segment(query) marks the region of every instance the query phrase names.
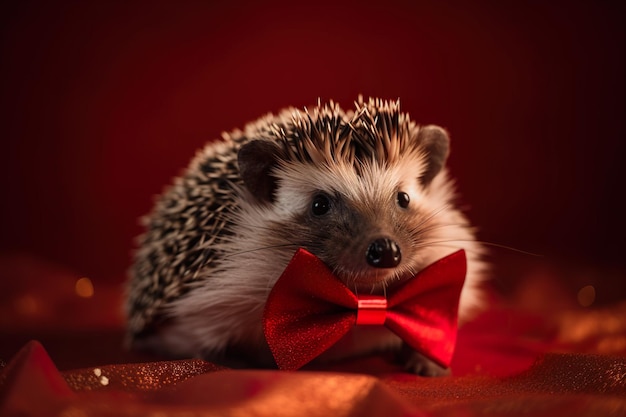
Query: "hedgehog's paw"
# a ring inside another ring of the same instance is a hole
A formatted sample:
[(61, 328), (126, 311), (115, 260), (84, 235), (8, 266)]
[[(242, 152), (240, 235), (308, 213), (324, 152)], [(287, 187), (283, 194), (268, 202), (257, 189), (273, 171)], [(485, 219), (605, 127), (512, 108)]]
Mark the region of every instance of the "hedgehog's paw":
[(429, 377), (447, 376), (450, 375), (450, 369), (443, 367), (421, 354), (417, 352), (404, 343), (400, 353), (400, 359), (406, 371), (422, 376)]

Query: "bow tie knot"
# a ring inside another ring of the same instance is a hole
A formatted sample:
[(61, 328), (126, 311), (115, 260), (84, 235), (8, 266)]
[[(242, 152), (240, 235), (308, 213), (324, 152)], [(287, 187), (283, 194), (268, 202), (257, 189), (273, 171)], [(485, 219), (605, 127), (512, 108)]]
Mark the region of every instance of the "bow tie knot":
[(357, 308), (356, 325), (384, 325), (387, 313), (387, 300), (384, 296), (368, 295), (357, 296)]

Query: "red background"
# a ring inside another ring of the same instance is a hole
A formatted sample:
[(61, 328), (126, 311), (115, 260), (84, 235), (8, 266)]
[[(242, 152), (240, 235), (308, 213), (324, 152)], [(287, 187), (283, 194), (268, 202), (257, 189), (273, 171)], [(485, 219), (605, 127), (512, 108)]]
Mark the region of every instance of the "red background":
[[(402, 100), (403, 109), (420, 123), (437, 123), (449, 129), (453, 142), (450, 163), (472, 220), (480, 227), (480, 239), (547, 255), (548, 259), (568, 262), (576, 268), (591, 265), (610, 270), (623, 268), (626, 236), (623, 173), (626, 105), (624, 7), (608, 1), (510, 6), (507, 2), (460, 2), (452, 4), (389, 0), (382, 2), (320, 2), (134, 2), (15, 2), (1, 5), (0, 119), (3, 162), (0, 166), (0, 255), (5, 261), (21, 253), (92, 278), (95, 284), (123, 281), (134, 236), (140, 232), (136, 219), (150, 209), (152, 199), (205, 142), (266, 113), (289, 105), (303, 106), (331, 98), (349, 108), (358, 94)], [(612, 274), (601, 274), (593, 283), (600, 299), (611, 301), (626, 295), (624, 277), (611, 279)], [(504, 268), (497, 278), (504, 289), (513, 286), (517, 270)], [(498, 250), (494, 260), (512, 256), (524, 263), (533, 258)], [(586, 277), (573, 279), (572, 290), (590, 282)], [(0, 269), (2, 281), (13, 278)]]

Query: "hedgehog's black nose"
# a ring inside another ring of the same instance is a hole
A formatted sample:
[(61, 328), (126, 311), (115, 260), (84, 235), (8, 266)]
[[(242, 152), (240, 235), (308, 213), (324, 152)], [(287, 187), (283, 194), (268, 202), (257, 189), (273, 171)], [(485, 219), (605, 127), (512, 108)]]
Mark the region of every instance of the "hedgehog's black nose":
[(366, 255), (366, 258), (369, 265), (380, 268), (391, 268), (395, 267), (400, 263), (401, 257), (400, 247), (397, 243), (387, 238), (380, 238), (372, 242), (368, 248)]

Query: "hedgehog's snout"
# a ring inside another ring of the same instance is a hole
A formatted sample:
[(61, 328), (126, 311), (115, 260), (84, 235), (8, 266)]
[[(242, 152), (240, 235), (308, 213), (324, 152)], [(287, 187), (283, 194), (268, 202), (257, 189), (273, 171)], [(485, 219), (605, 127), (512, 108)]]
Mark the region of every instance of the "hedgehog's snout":
[(378, 238), (369, 245), (366, 254), (367, 263), (371, 266), (378, 268), (393, 268), (399, 265), (401, 258), (401, 253), (400, 246), (394, 241), (388, 238)]

